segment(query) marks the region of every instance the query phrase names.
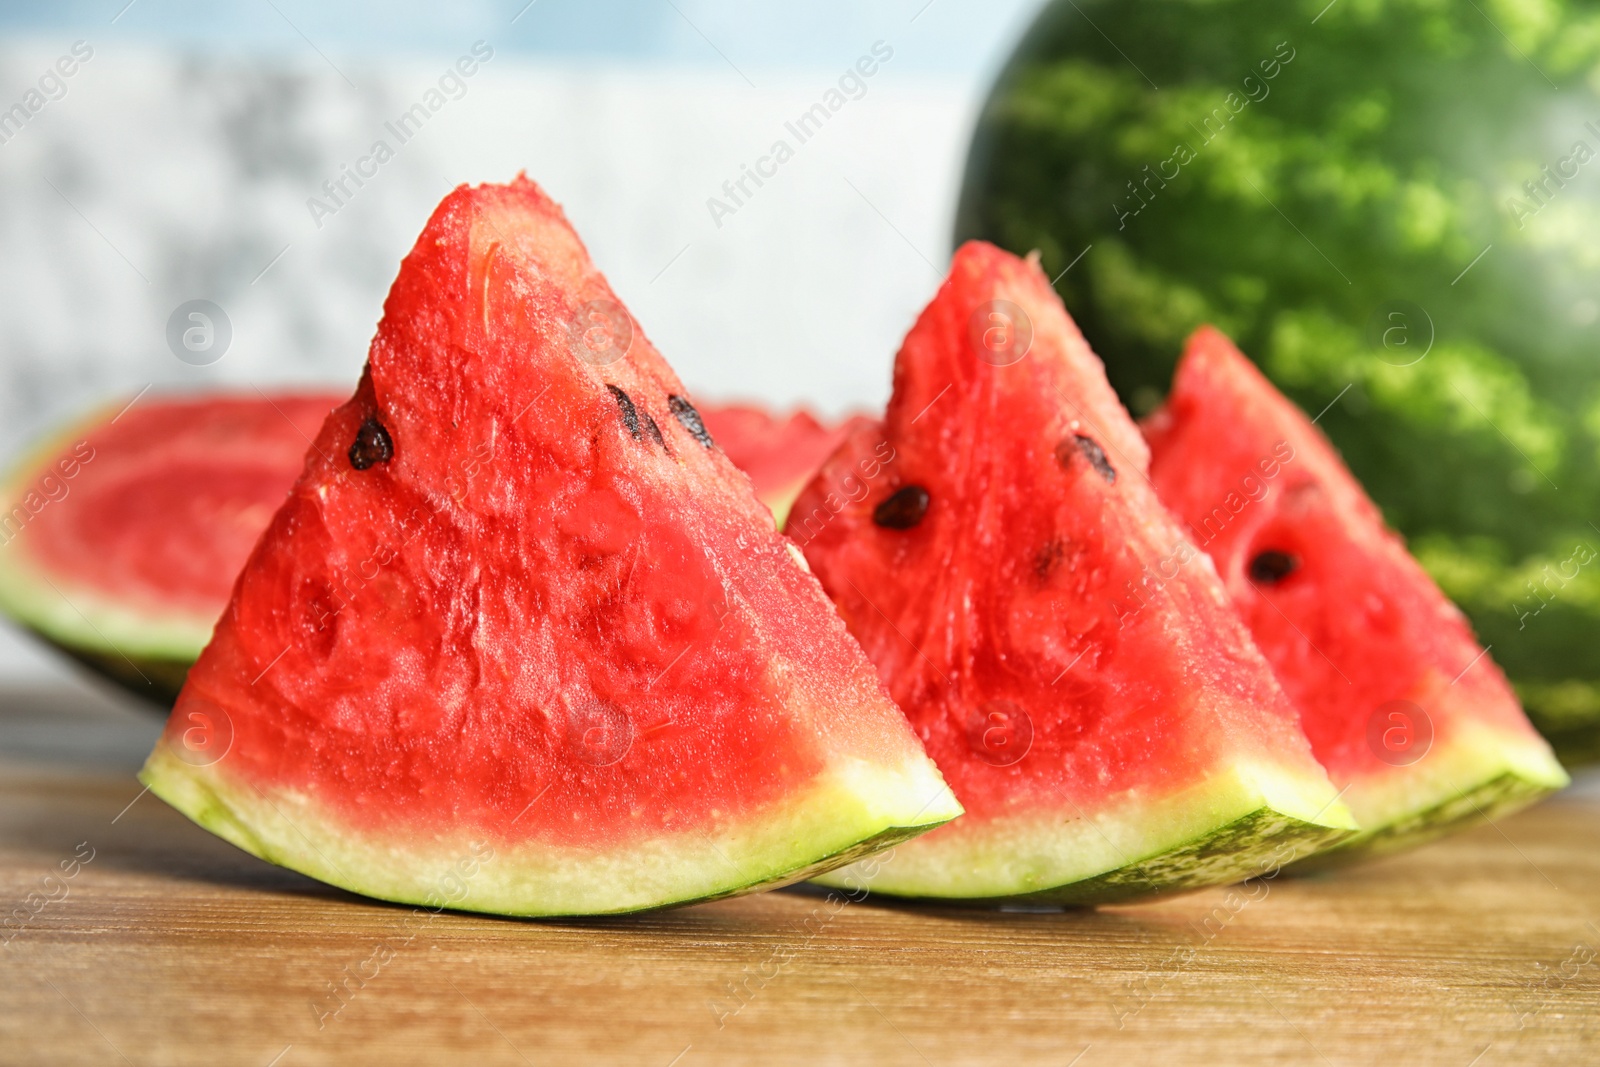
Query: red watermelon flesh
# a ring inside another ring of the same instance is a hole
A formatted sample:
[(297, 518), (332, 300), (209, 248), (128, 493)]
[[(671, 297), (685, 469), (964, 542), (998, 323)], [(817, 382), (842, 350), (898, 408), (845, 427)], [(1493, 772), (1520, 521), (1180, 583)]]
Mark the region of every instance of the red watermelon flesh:
[(781, 528), (792, 502), (813, 474), (851, 431), (871, 420), (856, 415), (836, 423), (824, 423), (803, 407), (781, 417), (761, 406), (734, 404), (702, 407), (701, 411), (707, 429), (735, 465), (749, 474), (758, 496), (770, 509)]
[[(251, 391), (126, 398), (53, 434), (28, 454), (7, 479), (9, 506), (0, 526), (0, 608), (63, 651), (140, 696), (169, 708), (227, 603), (237, 574), (304, 465), (304, 453), (330, 410), (343, 404), (345, 394)], [(758, 496), (781, 521), (794, 495), (857, 420), (825, 425), (802, 408), (781, 419), (759, 406), (701, 407), (704, 425), (735, 465), (750, 475)]]
[(314, 392), (244, 395), (142, 396), (124, 400), (55, 434), (21, 462), (7, 481), (8, 508), (0, 524), (0, 608), (64, 650), (113, 676), (135, 692), (170, 704), (185, 671), (208, 639), (242, 565), (302, 467), (307, 444), (342, 397)]
[(1339, 852), (1384, 851), (1423, 840), (1457, 824), (1512, 809), (1566, 783), (1566, 775), (1527, 720), (1503, 674), (1474, 638), (1465, 619), (1405, 549), (1324, 436), (1218, 331), (1207, 326), (1191, 336), (1166, 406), (1146, 421), (1155, 488), (1214, 561), (1234, 603), (1296, 706), (1314, 750), (1364, 830)]
[(401, 268), (356, 394), (323, 425), (291, 494), (257, 546), (142, 775), (152, 790), (203, 825), (252, 853), (354, 891), (398, 901), (434, 902), (448, 881), (452, 907), (528, 915), (627, 911), (720, 896), (803, 877), (949, 820), (960, 810), (823, 595), (735, 468), (714, 447), (676, 377), (617, 300), (556, 205), (524, 177), (507, 186), (460, 187), (442, 202)]
[(800, 495), (786, 525), (966, 809), (964, 818), (900, 848), (873, 882), (874, 890), (909, 896), (1083, 902), (1114, 901), (1243, 878), (1347, 836), (1353, 826), (1297, 725), (1295, 713), (1227, 602), (1225, 590), (1146, 482), (1146, 447), (1037, 263), (975, 241), (957, 251), (950, 275), (905, 340), (895, 364), (894, 392), (882, 424), (859, 427)]

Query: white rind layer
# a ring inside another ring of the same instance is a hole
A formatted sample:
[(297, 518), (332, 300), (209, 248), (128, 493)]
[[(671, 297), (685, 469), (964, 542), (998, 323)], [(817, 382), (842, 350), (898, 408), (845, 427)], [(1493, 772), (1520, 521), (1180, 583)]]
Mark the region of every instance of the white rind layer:
[(1216, 771), (1191, 788), (1159, 798), (1131, 791), (1091, 817), (1064, 798), (1060, 807), (980, 822), (969, 817), (895, 849), (893, 857), (879, 862), (870, 878), (860, 869), (844, 868), (816, 880), (825, 885), (867, 882), (872, 891), (911, 897), (978, 900), (1043, 895), (1040, 899), (1078, 900), (1074, 886), (1099, 881), (1123, 887), (1116, 892), (1097, 886), (1084, 902), (1114, 898), (1133, 899), (1189, 888), (1234, 882), (1301, 857), (1353, 832), (1357, 823), (1324, 781), (1308, 780), (1266, 766), (1239, 764)]
[(930, 763), (920, 759), (894, 769), (853, 759), (837, 761), (801, 790), (741, 819), (595, 850), (518, 839), (516, 827), (446, 828), (432, 835), (351, 828), (326, 805), (300, 791), (257, 788), (226, 772), (227, 757), (212, 767), (193, 767), (179, 758), (163, 739), (139, 775), (152, 792), (202, 826), (256, 856), (359, 894), (397, 902), (519, 916), (587, 915), (637, 911), (738, 894), (799, 880), (927, 831), (960, 814), (961, 808)]

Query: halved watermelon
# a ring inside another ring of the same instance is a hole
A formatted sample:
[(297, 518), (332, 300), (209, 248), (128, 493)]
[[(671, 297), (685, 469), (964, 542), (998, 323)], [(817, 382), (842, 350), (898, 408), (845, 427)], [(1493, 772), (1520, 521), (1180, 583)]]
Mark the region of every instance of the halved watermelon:
[(145, 698), (170, 706), (189, 667), (209, 639), (238, 571), (303, 466), (307, 444), (342, 396), (311, 393), (136, 397), (94, 413), (43, 442), (15, 467), (0, 492), (7, 505), (0, 519), (0, 608), (52, 644)]
[(1343, 839), (1355, 826), (1297, 726), (1295, 713), (1233, 611), (1217, 577), (1147, 484), (1145, 445), (1038, 265), (975, 241), (957, 251), (951, 273), (903, 343), (884, 424), (856, 431), (800, 496), (786, 525), (968, 812), (964, 818), (898, 849), (871, 884), (875, 891), (922, 897), (1085, 903), (1122, 900), (1249, 877)]
[(870, 420), (857, 415), (835, 423), (823, 423), (802, 407), (780, 417), (762, 406), (733, 404), (702, 407), (701, 412), (706, 428), (735, 465), (750, 475), (758, 497), (772, 512), (780, 529), (795, 498), (821, 465), (851, 431)]
[(523, 915), (614, 913), (723, 896), (799, 879), (950, 820), (960, 809), (813, 579), (734, 467), (714, 447), (675, 375), (625, 312), (555, 204), (522, 176), (508, 186), (461, 187), (443, 200), (400, 269), (356, 395), (328, 418), (288, 499), (255, 549), (141, 776), (154, 792), (202, 825), (254, 854), (350, 890), (392, 900)]
[(1566, 784), (1568, 777), (1525, 717), (1508, 683), (1459, 612), (1413, 559), (1321, 432), (1218, 331), (1206, 326), (1189, 338), (1167, 405), (1145, 421), (1154, 487), (1214, 561), (1237, 608), (1298, 709), (1313, 748), (1363, 829), (1327, 858), (1346, 858), (1413, 845), (1461, 824), (1512, 810)]

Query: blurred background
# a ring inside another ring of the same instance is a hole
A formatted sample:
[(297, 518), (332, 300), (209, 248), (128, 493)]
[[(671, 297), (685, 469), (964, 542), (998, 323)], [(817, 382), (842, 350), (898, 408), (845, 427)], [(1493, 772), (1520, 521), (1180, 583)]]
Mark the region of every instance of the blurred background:
[[(721, 0), (515, 0), (448, 4), (247, 0), (233, 4), (115, 0), (0, 5), (0, 112), (23, 100), (63, 55), (76, 59), (72, 76), (46, 80), (44, 106), (0, 126), (0, 458), (9, 464), (48, 425), (147, 386), (170, 390), (221, 385), (354, 384), (396, 267), (443, 193), (460, 182), (504, 181), (523, 168), (561, 203), (615, 288), (697, 397), (805, 404), (829, 415), (886, 401), (892, 351), (944, 272), (965, 151), (983, 95), (1040, 5), (1039, 0), (832, 0), (796, 6)], [(221, 306), (233, 329), (226, 355), (206, 367), (176, 360), (166, 342), (167, 319), (178, 305), (200, 298)], [(0, 680), (54, 679), (70, 670), (10, 628), (0, 629)], [(877, 73), (846, 85), (847, 103), (803, 143), (785, 130), (877, 47)], [(740, 203), (725, 191), (781, 137), (797, 145), (793, 156)], [(401, 140), (389, 127), (420, 102), (428, 120)], [(478, 61), (471, 77), (446, 76), (463, 55)], [(382, 139), (394, 156), (362, 164)], [(345, 175), (359, 165), (370, 174), (359, 186)]]

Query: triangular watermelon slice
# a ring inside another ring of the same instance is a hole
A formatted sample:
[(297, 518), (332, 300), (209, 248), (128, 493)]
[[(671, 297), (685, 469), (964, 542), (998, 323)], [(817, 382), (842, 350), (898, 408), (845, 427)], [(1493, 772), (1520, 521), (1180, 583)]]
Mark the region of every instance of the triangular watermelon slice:
[(1121, 900), (1247, 878), (1344, 838), (1354, 825), (1298, 728), (1295, 712), (1233, 612), (1218, 578), (1147, 484), (1145, 444), (1038, 265), (976, 241), (958, 250), (948, 278), (903, 343), (884, 423), (855, 432), (799, 497), (786, 525), (968, 812), (962, 819), (897, 849), (871, 884), (875, 891), (923, 897), (1087, 903)]
[[(31, 447), (0, 485), (0, 610), (56, 648), (130, 692), (168, 710), (221, 615), (243, 563), (304, 466), (306, 449), (328, 414), (347, 394), (251, 390), (126, 397), (58, 429)], [(745, 473), (780, 525), (795, 495), (860, 417), (824, 423), (802, 407), (780, 417), (761, 406), (699, 406), (702, 421), (718, 447)]]
[(1406, 550), (1321, 432), (1218, 331), (1207, 326), (1191, 336), (1166, 406), (1146, 420), (1155, 488), (1215, 562), (1235, 604), (1297, 708), (1314, 750), (1364, 830), (1326, 858), (1347, 858), (1416, 844), (1461, 823), (1513, 810), (1568, 782), (1567, 775), (1525, 717), (1503, 674), (1473, 636), (1465, 619)]
[(820, 590), (737, 471), (712, 444), (677, 378), (623, 309), (555, 204), (520, 176), (512, 185), (456, 189), (436, 210), (394, 282), (360, 388), (321, 428), (301, 476), (254, 551), (141, 776), (154, 792), (202, 825), (251, 853), (359, 893), (399, 901), (523, 915), (614, 913), (723, 896), (797, 879), (929, 829), (960, 810)]

